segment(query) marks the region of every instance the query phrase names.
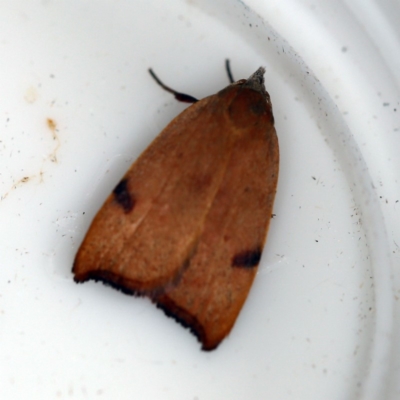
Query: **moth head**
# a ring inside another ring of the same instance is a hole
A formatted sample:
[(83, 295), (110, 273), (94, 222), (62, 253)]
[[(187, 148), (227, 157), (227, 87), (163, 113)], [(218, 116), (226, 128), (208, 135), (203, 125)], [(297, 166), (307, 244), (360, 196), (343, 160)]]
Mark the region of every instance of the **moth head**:
[(264, 83), (264, 75), (266, 71), (264, 67), (260, 67), (247, 79), (241, 79), (231, 84), (231, 86), (240, 86), (244, 88), (249, 88), (258, 92), (261, 93), (264, 98), (269, 105), (271, 105), (270, 97), (268, 92), (266, 91)]

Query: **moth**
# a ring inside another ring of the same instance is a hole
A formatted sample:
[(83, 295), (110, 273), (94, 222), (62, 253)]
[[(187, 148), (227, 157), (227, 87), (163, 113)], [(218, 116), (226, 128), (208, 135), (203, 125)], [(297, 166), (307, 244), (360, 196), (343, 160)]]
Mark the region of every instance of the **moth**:
[(214, 350), (230, 332), (246, 299), (257, 271), (269, 225), (277, 186), (279, 163), (279, 150), (270, 97), (264, 86), (264, 68), (260, 67), (247, 79), (232, 81), (228, 60), (227, 69), (231, 84), (215, 94), (200, 100), (169, 88), (149, 69), (152, 76), (162, 88), (174, 94), (178, 100), (193, 103), (165, 127), (125, 174), (96, 215), (76, 255), (73, 267), (74, 280), (79, 283), (90, 280), (101, 281), (126, 293), (148, 297), (167, 314), (191, 330), (201, 343), (203, 350)]

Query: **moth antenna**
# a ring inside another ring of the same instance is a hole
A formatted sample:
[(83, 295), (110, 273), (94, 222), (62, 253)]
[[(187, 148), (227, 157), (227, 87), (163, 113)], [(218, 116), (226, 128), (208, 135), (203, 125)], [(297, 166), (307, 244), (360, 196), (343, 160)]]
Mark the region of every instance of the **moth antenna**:
[(230, 66), (230, 60), (228, 59), (225, 60), (225, 65), (227, 73), (230, 83), (234, 83), (235, 81), (232, 74)]
[(172, 93), (177, 100), (183, 102), (190, 103), (194, 103), (198, 101), (198, 99), (197, 99), (192, 96), (182, 93), (176, 91), (165, 85), (157, 76), (153, 71), (151, 68), (148, 70), (150, 74), (157, 83), (161, 87), (168, 92)]

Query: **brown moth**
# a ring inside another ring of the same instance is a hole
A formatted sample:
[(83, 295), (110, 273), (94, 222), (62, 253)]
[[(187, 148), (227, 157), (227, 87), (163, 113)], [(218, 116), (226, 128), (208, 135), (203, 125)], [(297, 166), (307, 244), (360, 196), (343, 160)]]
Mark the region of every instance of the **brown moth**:
[(147, 296), (168, 315), (190, 328), (202, 344), (204, 350), (214, 350), (230, 332), (245, 301), (257, 271), (268, 229), (277, 185), (279, 162), (279, 151), (270, 98), (264, 87), (264, 68), (260, 68), (248, 78), (234, 82), (216, 94), (198, 101), (192, 97), (175, 91), (166, 86), (150, 71), (152, 75), (163, 88), (173, 93), (178, 100), (194, 103), (174, 119), (145, 150), (117, 185), (94, 219), (76, 256), (73, 271), (75, 282), (83, 282), (91, 279), (102, 281), (127, 293)]

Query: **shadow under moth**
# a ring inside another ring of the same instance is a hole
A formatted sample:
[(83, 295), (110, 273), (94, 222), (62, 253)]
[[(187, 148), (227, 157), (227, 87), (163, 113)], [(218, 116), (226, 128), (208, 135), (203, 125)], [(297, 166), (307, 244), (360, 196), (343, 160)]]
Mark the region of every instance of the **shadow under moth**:
[(73, 267), (74, 281), (79, 282), (90, 280), (102, 281), (127, 293), (148, 297), (167, 314), (191, 330), (202, 344), (202, 350), (214, 350), (230, 332), (250, 290), (261, 256), (270, 222), (277, 184), (279, 163), (279, 151), (270, 98), (264, 86), (265, 69), (261, 67), (248, 78), (233, 82), (227, 61), (227, 69), (231, 84), (217, 93), (198, 101), (192, 97), (175, 91), (166, 86), (149, 70), (159, 85), (176, 96), (178, 100), (194, 103), (171, 121), (140, 156), (117, 185), (95, 217), (76, 256)]

